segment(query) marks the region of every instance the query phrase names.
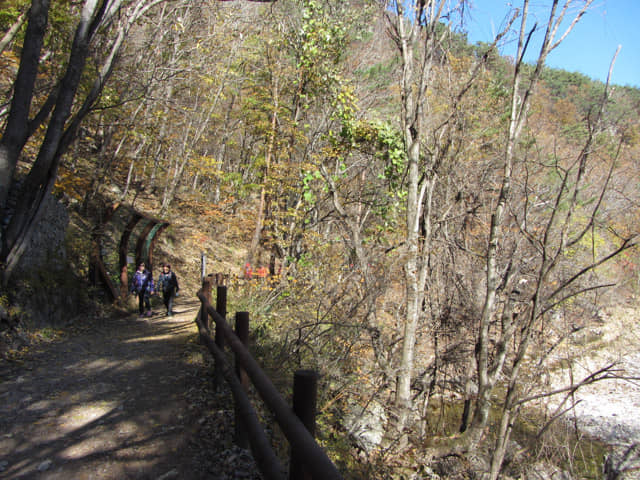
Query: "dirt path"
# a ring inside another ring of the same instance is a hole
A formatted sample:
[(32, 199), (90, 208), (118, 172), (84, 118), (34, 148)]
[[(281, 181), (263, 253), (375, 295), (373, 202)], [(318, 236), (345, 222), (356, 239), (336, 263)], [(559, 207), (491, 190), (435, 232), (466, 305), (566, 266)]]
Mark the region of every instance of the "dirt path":
[(142, 320), (134, 316), (108, 320), (70, 335), (63, 340), (40, 345), (18, 364), (0, 364), (0, 479), (147, 479), (256, 478), (244, 453), (232, 447), (231, 406), (224, 392), (213, 392), (193, 321), (198, 305), (177, 305), (177, 315), (171, 318), (158, 314)]

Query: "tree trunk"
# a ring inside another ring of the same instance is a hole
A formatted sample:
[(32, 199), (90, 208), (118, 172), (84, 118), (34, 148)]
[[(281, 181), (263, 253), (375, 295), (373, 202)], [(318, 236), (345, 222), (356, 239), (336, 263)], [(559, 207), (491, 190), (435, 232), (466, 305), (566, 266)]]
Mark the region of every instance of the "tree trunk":
[[(121, 2), (117, 0), (113, 2), (93, 0), (87, 0), (83, 6), (71, 49), (67, 69), (58, 89), (48, 99), (55, 99), (55, 106), (37, 157), (22, 186), (19, 202), (3, 235), (0, 261), (3, 265), (2, 282), (6, 285), (24, 250), (33, 228), (41, 213), (43, 200), (50, 192), (54, 182), (59, 162), (66, 149), (71, 142), (80, 123), (87, 114), (102, 90), (106, 80), (111, 73), (116, 55), (122, 45), (128, 29), (133, 23), (135, 15), (130, 16), (119, 29), (110, 52), (84, 101), (65, 131), (88, 54), (91, 40), (105, 16), (112, 14), (117, 10)], [(31, 14), (35, 15), (33, 6), (39, 5), (43, 8), (34, 10), (42, 13), (33, 18), (44, 19), (45, 27), (49, 2), (45, 0), (33, 2)], [(28, 109), (31, 92), (26, 95), (18, 95), (21, 85), (18, 77), (14, 91), (14, 101), (18, 98), (22, 98), (22, 104)], [(23, 118), (13, 126), (14, 130), (21, 122), (23, 127), (22, 141), (24, 145), (29, 128), (25, 128), (26, 112)], [(144, 9), (145, 0), (140, 0), (133, 9), (138, 16)], [(4, 167), (15, 168), (15, 163), (11, 167), (11, 155), (7, 163), (0, 162)], [(6, 143), (15, 149), (17, 144), (14, 139)], [(1, 201), (6, 202), (6, 190), (0, 193), (5, 196)], [(29, 96), (29, 102), (24, 101), (25, 96)], [(30, 43), (37, 44), (36, 37)], [(7, 132), (13, 131), (8, 124)], [(34, 33), (34, 38), (42, 33)], [(28, 84), (30, 75), (26, 75)], [(29, 43), (26, 37), (25, 44)], [(15, 154), (17, 160), (18, 150)]]
[(14, 85), (14, 91), (9, 115), (4, 133), (0, 142), (0, 216), (4, 217), (7, 199), (19, 155), (27, 139), (28, 126), (28, 117), (33, 95), (33, 91), (37, 75), (43, 41), (48, 21), (49, 0), (34, 0), (31, 6), (28, 23), (22, 50), (20, 65)]
[(65, 123), (69, 117), (73, 101), (87, 57), (90, 38), (92, 32), (91, 20), (97, 7), (97, 0), (92, 0), (87, 2), (83, 10), (73, 43), (69, 64), (61, 85), (55, 108), (37, 158), (28, 175), (21, 190), (19, 202), (6, 230), (3, 243), (2, 260), (4, 260), (3, 283), (8, 282), (10, 276), (26, 246), (28, 231), (37, 219), (44, 196), (49, 193), (55, 177), (59, 160), (67, 145), (61, 144)]
[(276, 76), (274, 80), (272, 93), (273, 97), (273, 109), (271, 119), (271, 123), (268, 141), (265, 153), (265, 163), (263, 171), (263, 177), (257, 214), (256, 215), (256, 222), (254, 232), (248, 252), (246, 262), (250, 264), (253, 263), (259, 244), (264, 224), (267, 199), (266, 191), (270, 173), (270, 168), (273, 154), (274, 154), (279, 104), (278, 80)]

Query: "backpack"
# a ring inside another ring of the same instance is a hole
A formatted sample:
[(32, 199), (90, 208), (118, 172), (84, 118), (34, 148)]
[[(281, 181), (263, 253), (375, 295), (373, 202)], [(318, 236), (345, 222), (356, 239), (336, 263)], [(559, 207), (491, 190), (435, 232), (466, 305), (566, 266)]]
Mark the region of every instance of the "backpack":
[(168, 272), (167, 274), (163, 273), (161, 274), (158, 281), (159, 287), (165, 292), (167, 292), (173, 288), (177, 288), (178, 287), (177, 283), (177, 279), (173, 271)]

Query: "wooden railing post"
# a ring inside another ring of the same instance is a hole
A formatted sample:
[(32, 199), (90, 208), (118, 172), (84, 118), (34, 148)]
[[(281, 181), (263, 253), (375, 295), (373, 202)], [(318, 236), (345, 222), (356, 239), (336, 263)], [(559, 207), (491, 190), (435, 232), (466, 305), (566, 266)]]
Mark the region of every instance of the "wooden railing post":
[[(311, 435), (315, 437), (316, 415), (317, 383), (318, 376), (316, 372), (312, 370), (297, 370), (294, 375), (293, 400), (293, 410), (296, 415), (302, 422)], [(305, 465), (304, 458), (296, 449), (296, 445), (291, 445), (291, 456), (289, 476), (289, 480), (311, 480), (312, 476)]]
[[(226, 320), (227, 306), (227, 287), (218, 285), (217, 287), (216, 300), (216, 305), (215, 310), (222, 318)], [(215, 333), (215, 345), (223, 352), (225, 347), (224, 332), (216, 326)], [(221, 369), (222, 365), (216, 362), (215, 367), (215, 383), (218, 384), (223, 378), (222, 370)], [(215, 277), (212, 274), (209, 278), (213, 281)]]
[[(209, 304), (211, 303), (212, 297), (212, 283), (210, 277), (204, 277), (202, 283), (203, 287), (202, 289), (203, 293)], [(209, 316), (205, 309), (201, 307), (200, 314), (200, 319), (202, 323), (207, 329), (209, 332), (211, 329), (211, 321), (209, 320)]]
[[(236, 312), (236, 320), (235, 327), (236, 335), (246, 348), (248, 347), (249, 339), (249, 312)], [(242, 448), (247, 448), (249, 444), (245, 425), (244, 424), (243, 419), (238, 410), (238, 408), (235, 408), (235, 439), (236, 445)], [(246, 393), (248, 391), (250, 382), (247, 373), (241, 366), (236, 356), (235, 368), (237, 376)]]
[[(226, 319), (227, 307), (227, 287), (219, 285), (217, 287), (216, 310), (220, 316)], [(222, 350), (224, 350), (224, 335), (221, 329), (216, 328), (215, 337), (215, 342), (218, 347)]]
[(201, 252), (201, 281), (202, 279), (203, 281), (206, 276), (206, 257), (204, 252)]

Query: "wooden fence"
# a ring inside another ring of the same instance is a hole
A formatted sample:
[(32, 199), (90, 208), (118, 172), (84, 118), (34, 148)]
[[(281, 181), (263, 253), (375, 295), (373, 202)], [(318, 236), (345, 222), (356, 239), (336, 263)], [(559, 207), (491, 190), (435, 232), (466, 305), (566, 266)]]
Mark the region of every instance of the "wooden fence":
[[(288, 405), (247, 349), (249, 333), (249, 314), (245, 312), (236, 312), (236, 333), (232, 330), (226, 320), (227, 286), (217, 285), (216, 309), (210, 304), (214, 277), (204, 277), (202, 290), (197, 294), (201, 304), (200, 312), (196, 319), (201, 341), (214, 357), (217, 377), (226, 379), (234, 398), (236, 443), (243, 448), (249, 446), (257, 466), (265, 480), (283, 480), (287, 477), (283, 465), (274, 452), (252, 404), (247, 395), (247, 390), (250, 381), (264, 403), (272, 413), (277, 423), (291, 446), (291, 456), (288, 480), (337, 480), (343, 477), (314, 438), (317, 377), (315, 371), (299, 370), (294, 377), (293, 409)], [(233, 352), (235, 359), (235, 367), (230, 366), (223, 348), (228, 344)], [(211, 329), (215, 325), (215, 337), (211, 337)]]

